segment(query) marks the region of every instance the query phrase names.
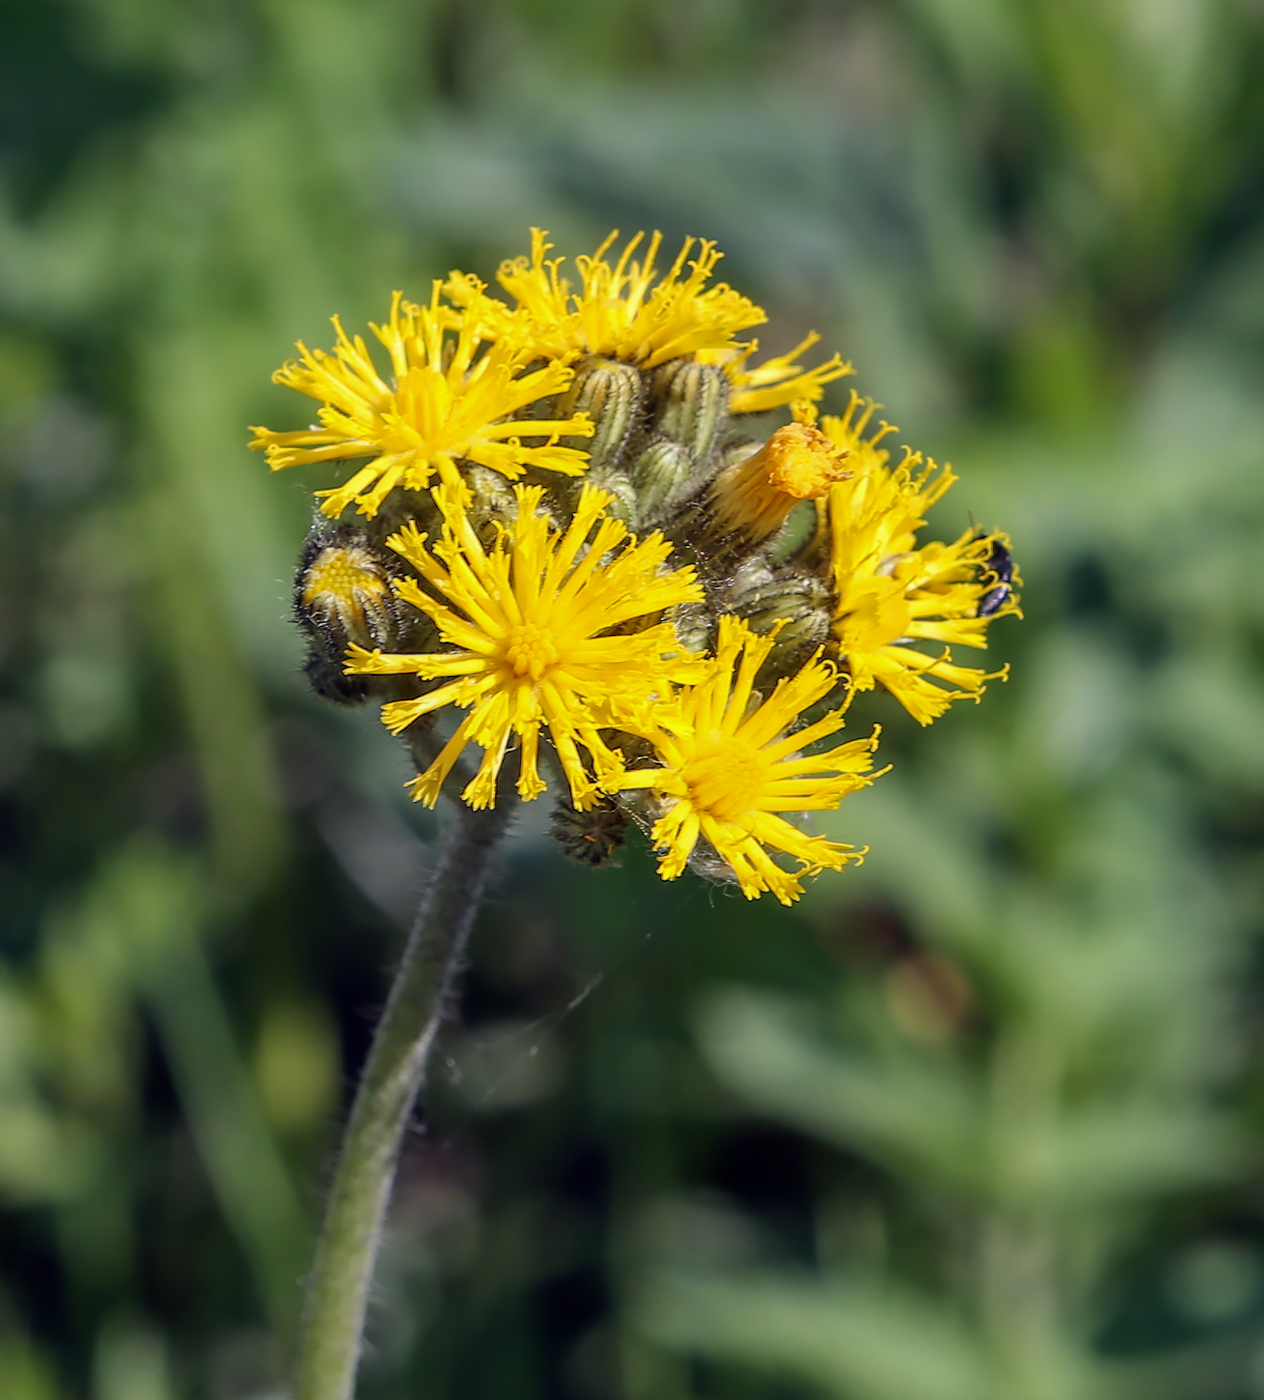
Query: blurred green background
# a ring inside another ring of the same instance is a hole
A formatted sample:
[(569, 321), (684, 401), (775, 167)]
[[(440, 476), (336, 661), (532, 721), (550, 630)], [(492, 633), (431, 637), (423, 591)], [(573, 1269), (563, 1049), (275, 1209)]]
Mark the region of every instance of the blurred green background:
[(297, 423), (304, 410), (267, 378), (298, 338), (324, 345), (331, 311), (357, 326), (456, 265), (487, 275), (541, 223), (572, 256), (619, 226), (717, 238), (727, 278), (770, 309), (770, 352), (817, 326), (911, 440), (962, 474), (935, 522), (951, 538), (972, 520), (1009, 529), (1025, 576), (1027, 620), (994, 629), (1013, 679), (922, 732), (879, 703), (895, 772), (844, 805), (829, 829), (873, 850), (863, 870), (823, 876), (791, 913), (686, 879), (662, 886), (642, 846), (596, 874), (569, 865), (547, 844), (544, 812), (524, 819), (479, 928), (461, 1018), (447, 1033), (428, 1120), (409, 1138), (373, 1313), (364, 1400), (1260, 1400), (1264, 1393), (1264, 587), (1264, 7), (1256, 0), (570, 0), (1, 0), (0, 32), (0, 1395), (6, 1400), (256, 1400), (280, 1396), (313, 1229), (342, 1111), (426, 866), (432, 819), (404, 800), (404, 758), (370, 713), (336, 711), (304, 693), (287, 577), (309, 518), (311, 480), (267, 474), (245, 447), (247, 422)]

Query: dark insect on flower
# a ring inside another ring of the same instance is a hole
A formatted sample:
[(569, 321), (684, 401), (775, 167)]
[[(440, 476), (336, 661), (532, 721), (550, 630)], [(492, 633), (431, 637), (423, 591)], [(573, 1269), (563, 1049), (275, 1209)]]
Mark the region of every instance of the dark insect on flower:
[(997, 538), (992, 543), (991, 551), (981, 570), (983, 576), (993, 575), (997, 583), (981, 597), (978, 604), (976, 617), (990, 617), (1000, 609), (1012, 591), (1013, 561), (1010, 550)]

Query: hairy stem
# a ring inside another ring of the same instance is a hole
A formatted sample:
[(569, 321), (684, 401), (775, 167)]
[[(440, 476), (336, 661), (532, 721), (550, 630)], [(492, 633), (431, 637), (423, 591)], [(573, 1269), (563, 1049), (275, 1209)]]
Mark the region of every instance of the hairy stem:
[(503, 793), (495, 808), (474, 812), (458, 802), (379, 1023), (347, 1126), (308, 1289), (294, 1400), (351, 1400), (361, 1350), (367, 1301), (402, 1139), (415, 1099), (424, 1082), (428, 1059), (454, 985), (494, 851), (511, 822), (515, 803)]

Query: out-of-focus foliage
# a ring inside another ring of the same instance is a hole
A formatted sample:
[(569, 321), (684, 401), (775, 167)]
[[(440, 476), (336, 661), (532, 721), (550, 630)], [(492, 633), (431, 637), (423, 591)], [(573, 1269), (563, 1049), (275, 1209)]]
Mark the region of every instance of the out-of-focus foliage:
[(380, 1278), (365, 1396), (1067, 1400), (1264, 1396), (1259, 987), (1264, 801), (1264, 196), (1264, 12), (1249, 0), (893, 0), (578, 4), (570, 0), (6, 0), (0, 7), (0, 666), (0, 1395), (17, 1400), (238, 1400), (278, 1393), (337, 1117), (425, 867), (430, 827), (403, 799), (404, 760), (370, 714), (334, 714), (302, 692), (286, 582), (316, 481), (269, 477), (246, 451), (244, 425), (296, 412), (267, 376), (297, 337), (320, 344), (331, 311), (357, 324), (457, 264), (486, 274), (539, 223), (575, 253), (617, 226), (717, 238), (729, 279), (770, 307), (773, 352), (817, 324), (918, 447), (955, 460), (957, 510), (1013, 534), (1028, 619), (996, 631), (1013, 679), (925, 732), (889, 724), (896, 770), (837, 814), (837, 834), (872, 847), (865, 869), (822, 879), (795, 915), (685, 882), (662, 887), (640, 847), (615, 871), (563, 867), (528, 816), (478, 934), (469, 988), (427, 1128), (408, 1148)]

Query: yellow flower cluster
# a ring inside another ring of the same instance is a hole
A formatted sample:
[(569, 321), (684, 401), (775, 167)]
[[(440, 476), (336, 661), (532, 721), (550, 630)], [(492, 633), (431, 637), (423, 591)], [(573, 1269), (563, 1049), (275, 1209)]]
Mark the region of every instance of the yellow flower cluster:
[[(305, 348), (273, 378), (320, 403), (316, 424), (297, 431), (252, 430), (271, 467), (365, 459), (341, 485), (318, 493), (330, 518), (355, 505), (364, 522), (319, 528), (308, 540), (296, 585), (296, 610), (313, 644), (308, 674), (320, 692), (345, 702), (376, 695), (387, 727), (410, 738), (418, 764), (412, 795), (433, 806), (452, 780), (471, 807), (496, 804), (512, 748), (520, 798), (540, 797), (552, 772), (563, 788), (565, 820), (604, 850), (613, 824), (632, 818), (648, 828), (665, 880), (694, 869), (726, 872), (749, 899), (767, 891), (787, 905), (799, 896), (803, 876), (861, 859), (863, 852), (807, 832), (788, 817), (832, 807), (873, 780), (876, 735), (831, 746), (853, 692), (883, 686), (924, 724), (995, 676), (953, 662), (952, 646), (983, 647), (991, 618), (1017, 612), (1015, 572), (1004, 535), (970, 531), (952, 544), (917, 544), (927, 511), (955, 478), (907, 449), (897, 465), (870, 424), (875, 405), (854, 395), (842, 417), (816, 417), (824, 385), (852, 371), (837, 355), (810, 369), (799, 362), (818, 337), (751, 367), (757, 343), (736, 338), (767, 318), (755, 303), (712, 277), (720, 255), (711, 242), (687, 240), (665, 272), (657, 266), (662, 236), (637, 236), (608, 258), (617, 234), (578, 262), (574, 288), (542, 231), (533, 230), (530, 256), (502, 263), (497, 279), (505, 301), (467, 273), (436, 281), (424, 307), (395, 295), (386, 325), (373, 326), (389, 370), (336, 320), (333, 352)], [(753, 446), (729, 431), (733, 419), (791, 406), (794, 420)], [(796, 507), (815, 502), (817, 531), (788, 559), (774, 549)], [(462, 763), (472, 745), (482, 756), (472, 773)]]

